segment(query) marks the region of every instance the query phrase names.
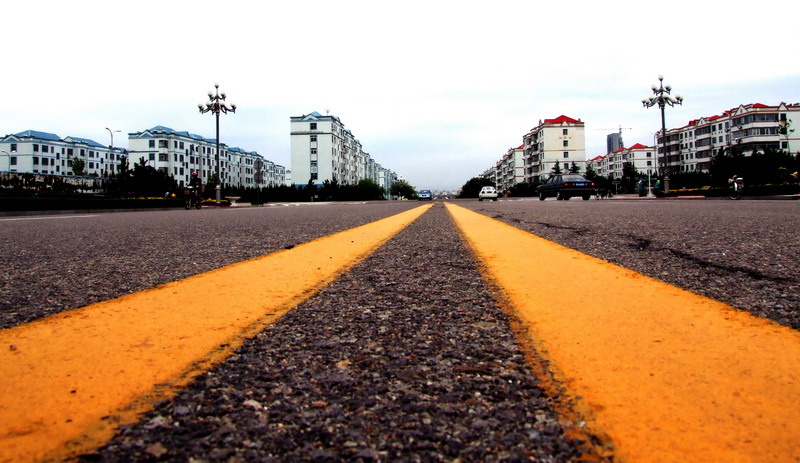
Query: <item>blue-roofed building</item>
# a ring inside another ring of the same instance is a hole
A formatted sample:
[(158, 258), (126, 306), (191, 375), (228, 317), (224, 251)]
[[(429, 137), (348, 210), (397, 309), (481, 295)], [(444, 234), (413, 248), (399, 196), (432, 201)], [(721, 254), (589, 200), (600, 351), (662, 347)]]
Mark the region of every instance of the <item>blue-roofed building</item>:
[(101, 177), (109, 177), (114, 175), (120, 157), (123, 153), (123, 148), (116, 148), (112, 149), (93, 140), (84, 138), (70, 136), (62, 138), (55, 134), (41, 131), (28, 130), (0, 138), (0, 171), (9, 172), (29, 173), (55, 175), (73, 175), (72, 163), (75, 158), (81, 158), (84, 162), (86, 175)]
[[(182, 185), (188, 184), (192, 172), (198, 172), (205, 183), (216, 171), (216, 139), (158, 125), (147, 130), (128, 133), (130, 163), (143, 162), (174, 177)], [(265, 159), (255, 151), (248, 151), (220, 143), (220, 170), (222, 183), (229, 186), (251, 188), (258, 186), (276, 186), (285, 184), (285, 168)], [(257, 182), (256, 168), (263, 165), (261, 182)]]

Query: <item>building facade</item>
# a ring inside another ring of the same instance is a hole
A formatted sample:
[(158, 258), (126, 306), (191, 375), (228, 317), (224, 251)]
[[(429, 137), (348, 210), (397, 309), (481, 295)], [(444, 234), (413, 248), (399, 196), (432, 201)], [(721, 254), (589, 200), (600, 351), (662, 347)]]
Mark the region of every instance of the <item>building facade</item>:
[(296, 186), (312, 183), (320, 186), (326, 181), (336, 181), (341, 184), (355, 184), (364, 179), (373, 180), (388, 191), (397, 179), (397, 175), (373, 160), (369, 153), (365, 152), (361, 144), (336, 116), (322, 115), (315, 111), (306, 115), (290, 117), (291, 141), (291, 165), (292, 181)]
[[(658, 149), (659, 167), (671, 173), (684, 172), (708, 171), (713, 157), (721, 151), (739, 153), (746, 156), (767, 150), (782, 150), (791, 153), (800, 153), (800, 131), (797, 130), (800, 123), (800, 104), (782, 104), (771, 106), (757, 103), (740, 106), (711, 117), (704, 117), (691, 121), (685, 126), (666, 130), (666, 137), (659, 130), (658, 139)], [(663, 146), (666, 138), (666, 151)]]
[(567, 171), (574, 163), (578, 168), (580, 172), (584, 172), (586, 168), (585, 139), (585, 124), (579, 119), (574, 119), (563, 115), (553, 119), (545, 119), (523, 136), (525, 175), (525, 181), (531, 183), (539, 183), (546, 180), (557, 163), (563, 171)]
[(649, 147), (641, 144), (636, 144), (628, 148), (621, 148), (609, 154), (595, 157), (587, 162), (595, 171), (599, 175), (606, 177), (621, 178), (623, 174), (623, 167), (625, 163), (632, 163), (635, 169), (639, 172), (648, 175), (656, 175), (656, 168), (655, 151), (653, 147)]
[(505, 191), (517, 184), (525, 181), (524, 146), (521, 145), (516, 148), (510, 148), (507, 152), (497, 163), (494, 171), (495, 183), (499, 191)]
[[(197, 172), (204, 181), (217, 172), (216, 140), (162, 126), (156, 126), (145, 131), (129, 133), (129, 160), (132, 164), (142, 162), (172, 176), (181, 185), (188, 184), (192, 172)], [(285, 185), (285, 168), (265, 159), (256, 152), (244, 150), (221, 143), (219, 156), (221, 181), (224, 185), (242, 188), (249, 188)]]
[(607, 149), (606, 153), (612, 153), (622, 148), (624, 148), (624, 144), (621, 133), (612, 133), (607, 135)]
[[(130, 164), (142, 162), (170, 175), (181, 185), (187, 184), (193, 171), (198, 172), (205, 181), (209, 175), (216, 173), (215, 150), (216, 140), (185, 132), (178, 132), (162, 125), (140, 132), (129, 133), (129, 149), (105, 146), (93, 140), (71, 136), (63, 138), (51, 133), (31, 130), (3, 137), (0, 141), (0, 171), (52, 175), (73, 175), (73, 159), (83, 159), (86, 176), (108, 178), (115, 175), (123, 156), (127, 156)], [(255, 152), (251, 152), (221, 144), (221, 173), (224, 184), (235, 187), (256, 187), (256, 180), (260, 178), (259, 186), (286, 185), (286, 168), (264, 158)]]
[(121, 148), (105, 146), (93, 140), (70, 136), (62, 138), (55, 134), (41, 131), (29, 130), (6, 136), (0, 139), (0, 171), (11, 172), (53, 175), (76, 175), (73, 171), (73, 161), (80, 158), (84, 164), (84, 175), (96, 177), (109, 177), (115, 174), (119, 161), (125, 150)]

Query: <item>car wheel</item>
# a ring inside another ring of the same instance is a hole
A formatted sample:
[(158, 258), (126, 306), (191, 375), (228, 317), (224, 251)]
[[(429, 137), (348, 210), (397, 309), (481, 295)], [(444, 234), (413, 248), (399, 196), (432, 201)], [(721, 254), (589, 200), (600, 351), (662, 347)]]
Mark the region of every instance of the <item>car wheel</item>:
[(483, 198), (479, 197), (479, 201), (482, 201), (482, 199)]
[(541, 193), (540, 191), (539, 196), (540, 201), (544, 201), (546, 198), (546, 194), (542, 192)]
[(584, 200), (588, 200), (590, 199), (590, 195), (585, 195), (581, 198)]
[(559, 200), (563, 200), (565, 199), (561, 192), (559, 191), (557, 192), (556, 193), (556, 199)]
[(497, 200), (498, 202), (498, 198), (494, 198), (495, 203)]

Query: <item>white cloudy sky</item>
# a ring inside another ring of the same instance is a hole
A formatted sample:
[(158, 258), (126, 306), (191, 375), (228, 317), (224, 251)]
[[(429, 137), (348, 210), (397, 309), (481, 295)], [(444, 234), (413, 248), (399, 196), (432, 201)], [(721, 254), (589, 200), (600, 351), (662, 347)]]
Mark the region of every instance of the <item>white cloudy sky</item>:
[[(800, 59), (798, 55), (800, 2), (789, 0), (765, 2), (695, 1), (646, 2), (574, 0), (570, 2), (435, 0), (380, 1), (316, 0), (294, 1), (70, 1), (11, 0), (5, 3), (0, 30), (3, 40), (0, 79), (5, 94), (0, 109), (0, 136), (29, 129), (88, 138), (109, 144), (107, 127), (127, 133), (162, 125), (214, 137), (213, 116), (199, 114), (196, 108), (216, 81), (240, 109), (222, 118), (221, 141), (258, 153), (290, 168), (289, 117), (315, 112), (336, 114), (378, 162), (405, 177), (418, 188), (453, 188), (490, 166), (542, 119), (566, 115), (586, 122), (587, 158), (605, 153), (605, 135), (621, 125), (625, 144), (650, 144), (661, 123), (657, 108), (643, 109), (641, 102), (660, 73), (685, 99), (684, 106), (667, 110), (667, 127), (681, 126), (698, 117), (713, 115), (740, 104), (800, 102)], [(127, 137), (117, 133), (116, 145), (127, 146)]]

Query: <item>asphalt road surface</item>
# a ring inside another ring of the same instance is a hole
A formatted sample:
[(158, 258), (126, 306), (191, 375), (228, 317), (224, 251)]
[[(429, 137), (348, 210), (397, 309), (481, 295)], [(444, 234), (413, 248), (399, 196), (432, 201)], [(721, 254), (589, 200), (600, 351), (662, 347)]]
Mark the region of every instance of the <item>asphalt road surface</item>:
[[(602, 460), (614, 450), (583, 445), (583, 441), (598, 441), (555, 413), (552, 397), (545, 394), (516, 344), (508, 315), (499, 309), (443, 207), (437, 206), (361, 264), (247, 343), (235, 356), (197, 379), (174, 398), (160, 403), (138, 423), (128, 426), (105, 447), (83, 457), (91, 460), (334, 461), (345, 459), (368, 461), (512, 461), (532, 458), (544, 461), (576, 461), (585, 451)], [(288, 247), (418, 206), (416, 202), (334, 204), (223, 210), (179, 211), (0, 219), (0, 238), (8, 251), (2, 254), (1, 327), (10, 327), (54, 313), (122, 295)], [(800, 326), (798, 251), (800, 223), (800, 204), (793, 201), (518, 201), (489, 202), (461, 201), (457, 203), (559, 243), (724, 302), (796, 329)], [(530, 278), (547, 278), (548, 268), (530, 263)]]

